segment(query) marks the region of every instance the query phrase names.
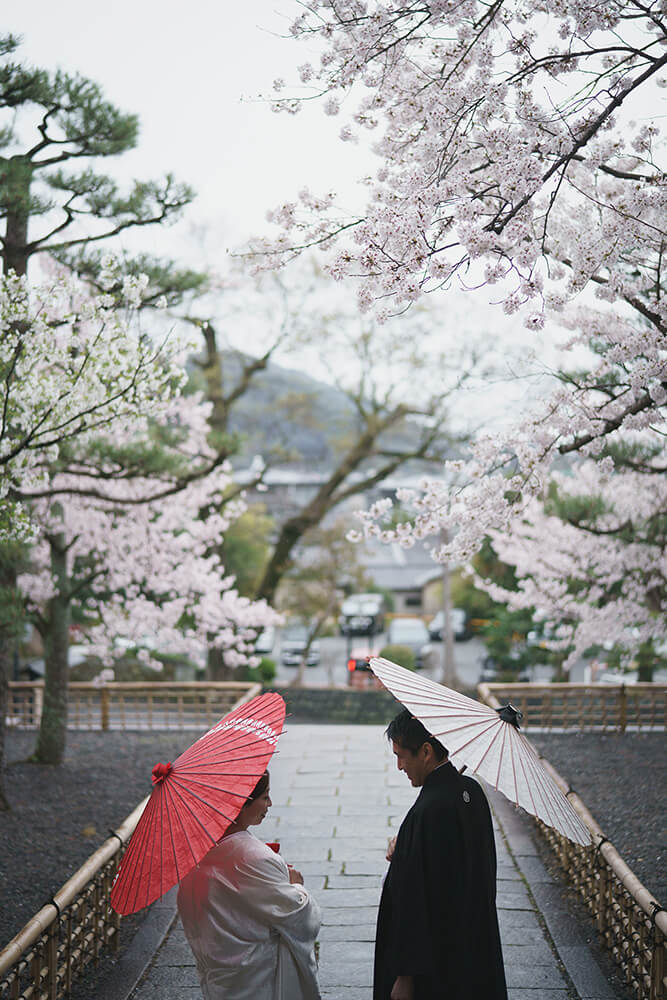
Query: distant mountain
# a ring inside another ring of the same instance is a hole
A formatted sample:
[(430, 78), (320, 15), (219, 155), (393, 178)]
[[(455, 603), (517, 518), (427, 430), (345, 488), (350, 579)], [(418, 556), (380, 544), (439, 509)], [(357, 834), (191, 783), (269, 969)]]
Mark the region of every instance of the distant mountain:
[[(248, 390), (234, 406), (230, 429), (243, 438), (239, 458), (243, 463), (254, 455), (273, 456), (291, 465), (306, 465), (331, 466), (354, 438), (359, 419), (353, 404), (344, 392), (301, 371), (270, 363), (266, 370), (256, 374)], [(417, 439), (418, 429), (415, 421), (404, 421), (385, 435), (382, 444), (392, 450), (408, 450)], [(241, 368), (241, 360), (236, 352), (224, 352), (221, 375), (225, 389), (229, 389), (237, 382)]]

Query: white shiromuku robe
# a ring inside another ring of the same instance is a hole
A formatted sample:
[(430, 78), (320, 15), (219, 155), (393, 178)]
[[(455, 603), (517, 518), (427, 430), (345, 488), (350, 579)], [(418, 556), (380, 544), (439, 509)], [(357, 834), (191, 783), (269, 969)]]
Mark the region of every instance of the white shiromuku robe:
[(290, 884), (288, 868), (284, 860), (249, 831), (239, 831), (222, 839), (181, 882), (178, 894), (178, 908), (186, 935), (195, 957), (205, 1000), (320, 1000), (313, 949), (321, 922), (319, 906), (301, 884)]

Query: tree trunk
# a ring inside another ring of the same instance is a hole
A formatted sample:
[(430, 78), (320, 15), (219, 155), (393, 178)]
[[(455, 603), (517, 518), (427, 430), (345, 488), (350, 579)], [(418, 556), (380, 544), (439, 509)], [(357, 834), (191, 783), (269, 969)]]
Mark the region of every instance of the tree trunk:
[(302, 515), (290, 519), (282, 526), (278, 539), (255, 596), (258, 599), (264, 599), (271, 604), (274, 599), (276, 590), (284, 574), (289, 567), (293, 548), (307, 530), (318, 523), (318, 518), (309, 519)]
[(641, 683), (653, 681), (653, 673), (656, 659), (657, 659), (652, 640), (641, 644), (639, 648), (637, 656), (638, 672), (638, 681)]
[(297, 674), (290, 686), (299, 687), (303, 686), (308, 657), (312, 644), (318, 636), (325, 622), (333, 607), (331, 602), (316, 618), (314, 627), (309, 634), (307, 643), (303, 651)]
[(0, 635), (0, 810), (7, 811), (10, 807), (4, 791), (3, 767), (4, 761), (5, 727), (5, 721), (7, 716), (8, 698), (8, 682), (11, 669), (13, 650), (13, 642), (8, 636)]
[(43, 635), (45, 655), (45, 684), (43, 708), (38, 742), (32, 758), (35, 762), (56, 765), (62, 763), (66, 741), (68, 693), (69, 598), (67, 592), (67, 554), (63, 536), (59, 535), (50, 539), (51, 549), (51, 567), (56, 583), (57, 593), (48, 603), (47, 626)]
[(339, 463), (328, 479), (321, 487), (308, 505), (292, 518), (288, 519), (282, 527), (272, 555), (266, 568), (254, 599), (265, 599), (270, 605), (273, 601), (278, 584), (289, 567), (291, 554), (295, 545), (309, 529), (316, 527), (339, 500), (339, 489), (371, 453), (379, 435), (398, 419), (401, 410), (397, 408), (391, 416), (386, 416), (382, 422), (371, 421), (354, 445)]
[(15, 156), (3, 161), (0, 171), (0, 183), (4, 190), (3, 207), (6, 213), (6, 225), (3, 254), (3, 273), (7, 274), (11, 269), (18, 275), (26, 275), (29, 256), (28, 249), (28, 225), (32, 166), (29, 160), (21, 156)]
[(5, 731), (8, 703), (8, 683), (13, 671), (13, 661), (17, 638), (22, 624), (22, 603), (17, 587), (18, 566), (20, 566), (20, 557), (15, 546), (0, 543), (0, 810), (7, 811), (10, 807), (4, 791), (3, 770), (5, 739)]
[(217, 332), (210, 322), (205, 322), (201, 325), (206, 349), (206, 360), (202, 366), (202, 370), (206, 381), (206, 393), (208, 401), (212, 403), (213, 408), (209, 422), (211, 429), (218, 437), (227, 433), (228, 415), (226, 402), (224, 397), (221, 358), (217, 343)]
[(225, 664), (224, 659), (223, 650), (216, 647), (209, 647), (207, 651), (207, 676), (209, 680), (216, 682), (227, 682), (235, 680), (237, 676), (235, 669)]
[[(449, 688), (454, 688), (456, 680), (456, 674), (454, 650), (454, 642), (452, 628), (451, 603), (451, 583), (449, 567), (449, 563), (442, 563), (442, 607), (443, 617), (442, 640), (442, 683)], [(441, 533), (441, 541), (443, 545), (448, 543), (448, 534), (444, 529)]]

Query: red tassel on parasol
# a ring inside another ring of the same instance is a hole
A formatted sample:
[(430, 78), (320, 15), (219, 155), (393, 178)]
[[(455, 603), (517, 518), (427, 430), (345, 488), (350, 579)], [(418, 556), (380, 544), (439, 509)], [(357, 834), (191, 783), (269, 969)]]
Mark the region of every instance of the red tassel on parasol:
[(122, 859), (111, 893), (111, 905), (119, 914), (126, 915), (148, 906), (182, 879), (223, 835), (230, 823), (234, 821), (271, 759), (285, 719), (285, 704), (280, 694), (270, 693), (255, 698), (232, 711), (176, 759), (173, 763), (154, 765), (152, 778), (154, 789)]

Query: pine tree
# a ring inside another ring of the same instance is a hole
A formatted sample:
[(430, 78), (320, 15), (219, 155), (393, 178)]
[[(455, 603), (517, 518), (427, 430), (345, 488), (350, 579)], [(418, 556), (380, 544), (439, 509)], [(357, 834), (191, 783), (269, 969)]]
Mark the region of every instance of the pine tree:
[[(47, 252), (86, 277), (96, 278), (102, 255), (97, 246), (127, 230), (174, 221), (195, 196), (191, 188), (168, 174), (160, 181), (136, 181), (126, 193), (111, 176), (96, 170), (99, 159), (116, 157), (136, 147), (140, 127), (136, 115), (122, 111), (106, 100), (99, 86), (89, 79), (58, 70), (52, 73), (13, 60), (20, 41), (13, 35), (0, 36), (0, 216), (5, 230), (0, 237), (4, 273), (26, 274), (29, 261), (37, 253)], [(144, 256), (128, 269), (146, 272), (155, 286), (155, 297), (163, 293), (174, 296), (203, 285), (204, 276), (188, 270), (178, 271), (171, 263)]]

